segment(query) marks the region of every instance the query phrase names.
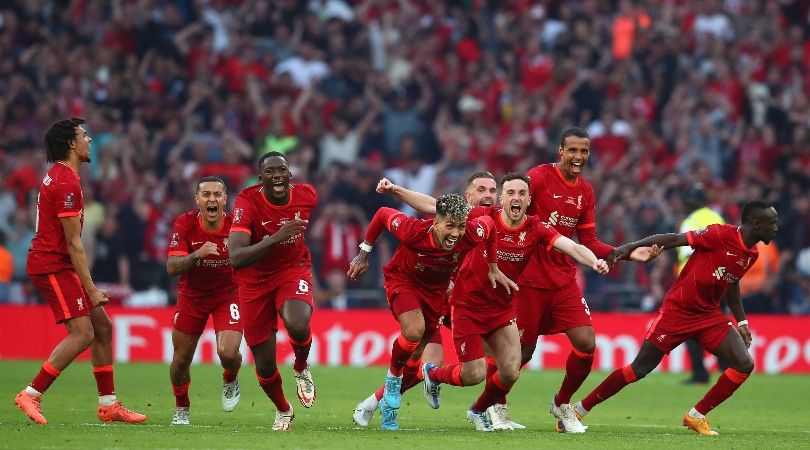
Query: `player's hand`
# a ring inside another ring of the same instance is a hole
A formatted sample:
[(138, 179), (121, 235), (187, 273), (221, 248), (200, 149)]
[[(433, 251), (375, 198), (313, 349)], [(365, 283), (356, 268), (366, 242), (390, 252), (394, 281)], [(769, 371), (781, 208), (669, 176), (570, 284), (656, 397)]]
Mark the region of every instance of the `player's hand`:
[(614, 266), (617, 261), (625, 259), (631, 254), (631, 250), (625, 246), (620, 246), (614, 248), (608, 256), (606, 260), (610, 266)]
[(389, 194), (393, 193), (394, 188), (396, 185), (386, 178), (382, 178), (378, 183), (377, 188), (376, 186), (376, 191), (381, 194)]
[(276, 243), (284, 242), (292, 237), (305, 232), (308, 222), (307, 220), (295, 219), (294, 220), (288, 221), (283, 224), (277, 232), (272, 235)]
[(206, 257), (210, 255), (214, 255), (219, 256), (219, 251), (218, 253), (217, 245), (213, 242), (207, 240), (200, 248), (194, 252), (197, 258), (201, 259)]
[(368, 253), (361, 250), (355, 257), (350, 264), (349, 270), (347, 272), (347, 276), (351, 281), (355, 281), (363, 274), (369, 269)]
[(488, 276), (490, 282), (493, 289), (496, 289), (498, 284), (502, 285), (506, 289), (507, 293), (511, 294), (512, 290), (518, 291), (519, 289), (516, 283), (504, 275), (501, 271), (497, 266), (498, 265), (491, 264), (487, 277)]
[(609, 271), (609, 266), (607, 262), (605, 260), (601, 259), (597, 259), (592, 266), (593, 270), (600, 274), (607, 274)]
[(750, 348), (750, 346), (752, 342), (752, 336), (749, 329), (748, 325), (743, 325), (737, 328), (739, 333), (742, 338), (746, 348)]
[(93, 307), (101, 306), (109, 302), (109, 295), (107, 291), (102, 289), (96, 289), (88, 292), (88, 296)]
[(654, 245), (647, 247), (641, 247), (637, 248), (630, 253), (629, 258), (634, 261), (641, 262), (647, 262), (653, 260), (661, 254), (663, 247), (654, 244)]

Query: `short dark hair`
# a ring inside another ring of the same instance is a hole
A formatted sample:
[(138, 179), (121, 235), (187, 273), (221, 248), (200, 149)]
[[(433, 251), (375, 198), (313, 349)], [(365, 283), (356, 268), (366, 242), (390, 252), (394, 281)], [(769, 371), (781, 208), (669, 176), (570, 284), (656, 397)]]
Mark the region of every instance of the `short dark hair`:
[(474, 173), (468, 177), (466, 184), (468, 188), (471, 186), (474, 180), (481, 178), (491, 179), (497, 181), (495, 177), (492, 173), (488, 171), (483, 170)]
[(506, 174), (501, 178), (500, 183), (502, 188), (505, 183), (509, 181), (516, 180), (521, 180), (525, 182), (529, 188), (531, 187), (530, 180), (525, 174), (518, 172), (511, 172)]
[(464, 197), (458, 194), (444, 194), (436, 200), (436, 216), (447, 217), (459, 220), (466, 220), (471, 208)]
[(258, 162), (258, 166), (261, 167), (264, 161), (269, 158), (272, 157), (279, 157), (285, 160), (285, 164), (288, 164), (286, 156), (282, 153), (275, 151), (271, 151), (264, 154), (259, 158)]
[(579, 127), (572, 127), (567, 129), (562, 133), (560, 141), (560, 147), (565, 147), (565, 141), (568, 137), (572, 136), (580, 138), (591, 139), (587, 131)]
[(220, 177), (214, 176), (205, 176), (198, 181), (195, 192), (199, 192), (201, 184), (208, 182), (214, 182), (222, 184), (224, 188), (223, 191), (227, 191), (227, 187), (225, 183)]
[(755, 219), (757, 212), (772, 208), (771, 204), (767, 202), (759, 200), (753, 200), (755, 201), (750, 201), (744, 204), (741, 213), (741, 219), (742, 223), (749, 223)]
[(83, 119), (75, 117), (61, 120), (52, 124), (46, 132), (44, 138), (44, 144), (46, 149), (47, 161), (50, 162), (65, 161), (68, 155), (70, 147), (69, 148), (70, 141), (75, 140), (77, 136), (76, 127), (87, 122)]

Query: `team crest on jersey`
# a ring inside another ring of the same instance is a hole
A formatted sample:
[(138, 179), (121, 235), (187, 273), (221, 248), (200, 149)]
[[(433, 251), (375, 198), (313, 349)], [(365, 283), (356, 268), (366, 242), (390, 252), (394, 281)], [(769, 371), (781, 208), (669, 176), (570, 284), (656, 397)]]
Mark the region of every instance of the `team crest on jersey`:
[(234, 215), (233, 222), (235, 223), (240, 222), (241, 219), (243, 214), (243, 209), (241, 208), (236, 208), (234, 211)]
[(485, 233), (485, 231), (482, 225), (479, 224), (477, 227), (476, 231), (478, 236), (480, 237), (484, 237)]
[(466, 353), (466, 342), (462, 342), (459, 350), (460, 355), (465, 355)]
[(391, 221), (391, 227), (394, 229), (398, 229), (398, 225), (399, 226), (401, 221), (399, 217), (395, 218)]
[(179, 245), (179, 234), (177, 233), (173, 233), (171, 239), (169, 246), (170, 247), (178, 247)]
[(84, 310), (83, 298), (77, 298), (77, 302), (78, 310)]
[(226, 239), (223, 239), (223, 249), (226, 250), (230, 247), (229, 246), (228, 238), (224, 238)]
[(73, 208), (75, 205), (75, 196), (73, 192), (66, 194), (64, 203), (64, 207), (67, 209)]
[(518, 238), (518, 245), (525, 245), (525, 240), (527, 233), (527, 231), (523, 231), (519, 233)]
[(459, 257), (459, 253), (453, 253), (452, 258), (454, 263), (458, 262)]

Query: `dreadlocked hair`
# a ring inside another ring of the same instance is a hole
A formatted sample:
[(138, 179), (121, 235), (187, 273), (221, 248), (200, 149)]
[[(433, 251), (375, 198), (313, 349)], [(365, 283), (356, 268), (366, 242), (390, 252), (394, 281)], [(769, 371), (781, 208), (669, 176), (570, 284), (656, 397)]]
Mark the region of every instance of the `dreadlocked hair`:
[(466, 221), (466, 220), (471, 208), (464, 197), (458, 194), (445, 194), (438, 198), (436, 202), (436, 215), (439, 216), (461, 221)]

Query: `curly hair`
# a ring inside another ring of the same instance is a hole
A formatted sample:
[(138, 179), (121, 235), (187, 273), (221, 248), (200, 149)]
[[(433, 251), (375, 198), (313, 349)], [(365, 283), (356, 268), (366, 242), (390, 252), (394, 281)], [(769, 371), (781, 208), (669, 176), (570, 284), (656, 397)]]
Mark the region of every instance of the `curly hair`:
[(438, 198), (436, 202), (436, 215), (457, 220), (464, 221), (466, 220), (471, 208), (464, 197), (458, 194), (445, 194)]

